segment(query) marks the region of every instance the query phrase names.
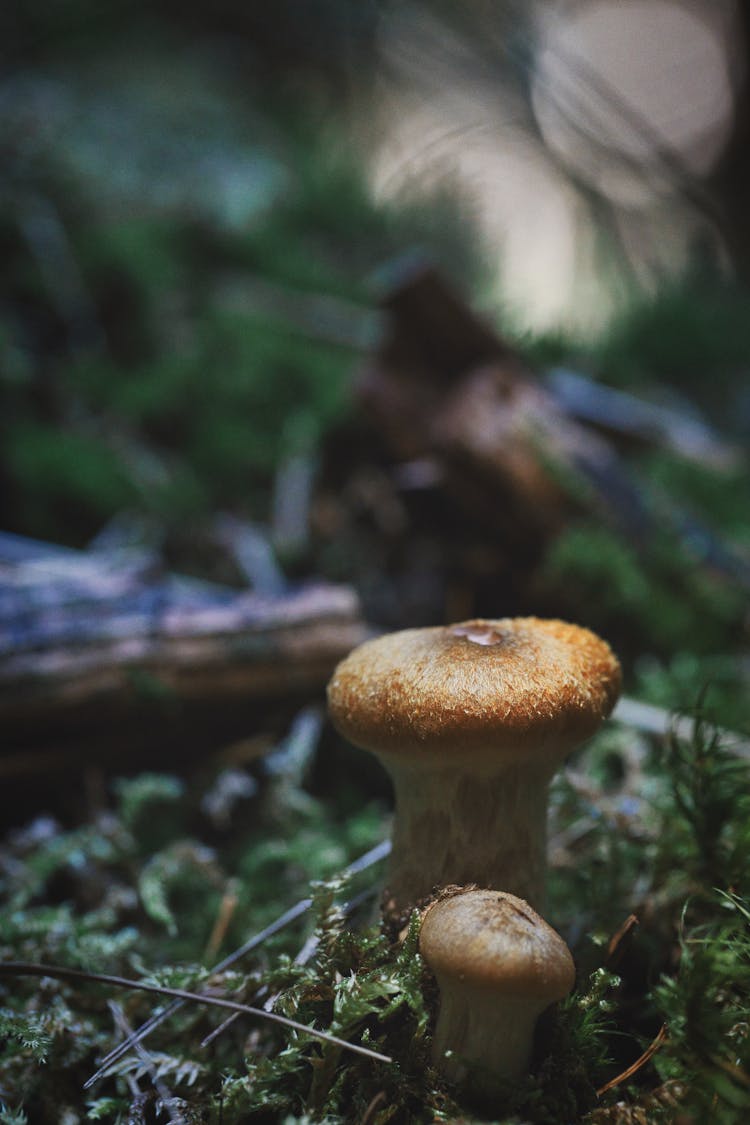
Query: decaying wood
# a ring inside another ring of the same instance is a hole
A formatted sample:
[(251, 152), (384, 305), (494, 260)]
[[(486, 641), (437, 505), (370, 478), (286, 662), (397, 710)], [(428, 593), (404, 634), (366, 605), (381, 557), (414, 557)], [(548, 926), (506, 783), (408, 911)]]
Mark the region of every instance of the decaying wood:
[(528, 368), (517, 353), (465, 305), (433, 268), (423, 266), (401, 278), (384, 302), (388, 325), (382, 345), (360, 374), (357, 391), (368, 425), (380, 434), (397, 468), (393, 475), (399, 482), (428, 479), (478, 527), (487, 528), (517, 566), (527, 567), (575, 516), (589, 512), (625, 536), (634, 548), (647, 547), (656, 529), (666, 525), (702, 569), (731, 582), (750, 587), (750, 560), (686, 511), (663, 502), (649, 482), (636, 476), (625, 456), (636, 445), (657, 445), (720, 470), (735, 467), (743, 460), (738, 450), (723, 441), (692, 411), (646, 403), (567, 372), (550, 373), (546, 381)]
[(284, 599), (256, 601), (251, 594), (240, 597), (235, 605), (214, 611), (167, 611), (150, 623), (126, 616), (110, 622), (116, 637), (89, 635), (81, 645), (65, 643), (8, 654), (0, 662), (0, 717), (22, 713), (28, 704), (43, 705), (56, 701), (62, 706), (100, 694), (137, 695), (139, 691), (207, 698), (229, 696), (236, 693), (273, 694), (319, 682), (322, 668), (328, 668), (365, 635), (356, 615), (356, 601), (349, 590), (318, 586)]
[(541, 551), (575, 513), (597, 503), (607, 518), (614, 513), (637, 523), (642, 517), (637, 492), (622, 472), (610, 443), (600, 433), (576, 420), (498, 335), (476, 318), (433, 269), (426, 268), (404, 280), (385, 302), (390, 327), (380, 350), (362, 372), (357, 391), (369, 421), (384, 437), (394, 457), (403, 463), (435, 462), (442, 486), (484, 525), (499, 529), (508, 545), (523, 544), (525, 556)]
[(22, 551), (23, 541), (15, 540), (0, 563), (0, 719), (5, 736), (1, 749), (7, 759), (17, 741), (34, 742), (34, 730), (50, 731), (100, 716), (118, 719), (141, 708), (160, 703), (162, 712), (172, 707), (223, 704), (227, 706), (309, 696), (320, 692), (337, 660), (366, 636), (356, 596), (350, 588), (317, 583), (269, 597), (156, 574), (92, 552), (62, 551), (29, 543), (26, 557)]

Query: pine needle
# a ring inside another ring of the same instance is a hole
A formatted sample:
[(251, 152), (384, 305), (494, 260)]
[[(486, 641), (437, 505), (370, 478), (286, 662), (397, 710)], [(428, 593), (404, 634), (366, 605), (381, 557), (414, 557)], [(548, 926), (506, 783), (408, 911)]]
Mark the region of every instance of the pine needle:
[(660, 1048), (666, 1039), (667, 1035), (666, 1025), (662, 1025), (653, 1041), (640, 1057), (623, 1072), (596, 1091), (597, 1097), (601, 1097), (606, 1092), (630, 1078), (648, 1062)]

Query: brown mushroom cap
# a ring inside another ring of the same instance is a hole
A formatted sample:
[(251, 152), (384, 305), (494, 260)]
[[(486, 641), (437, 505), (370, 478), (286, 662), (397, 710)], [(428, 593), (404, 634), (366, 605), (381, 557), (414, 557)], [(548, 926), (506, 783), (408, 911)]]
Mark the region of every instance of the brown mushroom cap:
[(489, 735), (493, 754), (523, 749), (544, 752), (546, 745), (575, 744), (591, 735), (613, 708), (620, 689), (620, 666), (608, 645), (589, 630), (562, 621), (533, 618), (507, 618), (496, 620), (473, 620), (450, 626), (403, 630), (362, 644), (337, 666), (328, 688), (329, 712), (338, 730), (355, 744), (376, 753), (415, 756), (439, 750), (448, 755), (487, 749)]
[(471, 890), (438, 900), (425, 911), (420, 932), (420, 949), (430, 967), (439, 979), (460, 981), (462, 986), (499, 989), (507, 996), (517, 995), (547, 1005), (566, 996), (571, 990), (575, 981), (575, 966), (568, 947), (556, 931), (523, 900), (505, 892), (486, 890)]

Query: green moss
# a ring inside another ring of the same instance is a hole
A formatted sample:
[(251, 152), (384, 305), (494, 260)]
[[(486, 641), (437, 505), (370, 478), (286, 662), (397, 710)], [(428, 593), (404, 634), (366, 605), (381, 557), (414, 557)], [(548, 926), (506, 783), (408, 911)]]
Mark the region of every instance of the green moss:
[[(638, 303), (622, 315), (620, 322), (609, 326), (606, 339), (601, 345), (598, 357), (600, 368), (608, 378), (627, 386), (643, 382), (655, 376), (695, 390), (706, 386), (706, 374), (709, 370), (723, 381), (732, 381), (738, 368), (745, 367), (750, 359), (750, 332), (748, 328), (748, 295), (741, 286), (717, 277), (693, 273), (669, 286), (663, 286), (655, 298)], [(716, 383), (712, 381), (712, 392), (717, 391)]]
[(655, 1000), (668, 1028), (666, 1044), (654, 1059), (662, 1079), (679, 1083), (684, 1092), (680, 1108), (698, 1120), (708, 1120), (725, 1125), (737, 1125), (746, 1119), (750, 1104), (750, 914), (747, 901), (734, 894), (714, 896), (714, 918), (709, 922), (693, 923), (689, 905), (683, 916), (680, 935), (680, 967), (676, 976), (662, 979), (654, 991)]
[(710, 653), (737, 644), (745, 597), (740, 587), (697, 566), (673, 531), (655, 528), (647, 543), (637, 549), (615, 533), (593, 522), (573, 526), (562, 534), (553, 545), (544, 563), (543, 578), (559, 592), (562, 602), (582, 607), (579, 617), (606, 636), (628, 638), (655, 654), (684, 650), (694, 653)]
[(678, 712), (690, 712), (699, 696), (703, 696), (714, 720), (730, 730), (747, 731), (750, 726), (750, 717), (742, 657), (732, 652), (720, 651), (708, 654), (686, 651), (662, 658), (646, 654), (636, 660), (634, 668), (636, 695), (664, 708)]
[[(608, 794), (604, 806), (563, 779), (553, 790), (554, 824), (588, 827), (575, 845), (576, 865), (552, 870), (548, 914), (573, 942), (581, 978), (573, 995), (539, 1024), (533, 1072), (486, 1111), (496, 1122), (572, 1123), (624, 1099), (656, 1120), (670, 1099), (696, 1112), (716, 1103), (717, 1120), (731, 1122), (746, 1111), (746, 1040), (743, 1028), (750, 1004), (747, 872), (750, 867), (747, 763), (729, 753), (704, 721), (689, 741), (672, 740), (659, 755), (645, 757), (639, 790), (618, 801), (618, 755), (631, 755), (627, 734), (612, 730), (586, 751), (590, 781)], [(0, 958), (54, 962), (134, 975), (174, 986), (201, 989), (209, 977), (202, 960), (223, 901), (232, 900), (234, 915), (224, 933), (224, 948), (233, 948), (310, 891), (310, 879), (339, 869), (383, 834), (382, 810), (364, 807), (344, 776), (337, 804), (316, 799), (300, 783), (303, 772), (281, 756), (257, 792), (247, 788), (244, 807), (218, 837), (201, 813), (205, 779), (196, 789), (159, 775), (144, 775), (119, 784), (117, 810), (82, 830), (17, 838), (24, 862), (12, 862), (13, 845), (1, 852)], [(352, 922), (343, 904), (361, 885), (377, 881), (373, 873), (349, 888), (339, 878), (312, 885), (311, 952), (303, 962), (293, 958), (303, 937), (289, 930), (211, 984), (249, 1002), (274, 995), (276, 1011), (392, 1056), (394, 1065), (377, 1062), (268, 1024), (237, 1021), (203, 1053), (198, 1045), (225, 1017), (187, 1004), (147, 1040), (153, 1064), (190, 1116), (222, 1111), (225, 1125), (274, 1118), (347, 1123), (361, 1119), (371, 1104), (377, 1121), (399, 1123), (479, 1119), (430, 1066), (430, 1038), (436, 990), (419, 957), (416, 913), (403, 943), (394, 945), (362, 916)], [(0, 975), (1, 1085), (17, 1093), (11, 1108), (47, 1125), (46, 1092), (63, 1066), (66, 1104), (80, 1104), (80, 1085), (113, 1040), (106, 988), (17, 979), (10, 990)], [(128, 1102), (128, 1077), (142, 1073), (138, 1056), (128, 1056), (103, 1080), (88, 1112), (101, 1117)], [(617, 1087), (597, 1100), (596, 1091), (636, 1058), (664, 1020), (669, 1036), (639, 1085)], [(632, 909), (644, 913), (643, 925), (616, 974), (608, 964), (608, 937)], [(127, 999), (131, 1023), (147, 1017), (154, 1004), (137, 993)], [(189, 825), (199, 834), (174, 838)]]
[(71, 531), (86, 523), (96, 526), (114, 512), (133, 505), (138, 494), (129, 472), (118, 451), (99, 435), (45, 426), (33, 420), (16, 425), (5, 434), (4, 453), (6, 470), (15, 481), (25, 498), (26, 516), (39, 533), (65, 541), (71, 539)]

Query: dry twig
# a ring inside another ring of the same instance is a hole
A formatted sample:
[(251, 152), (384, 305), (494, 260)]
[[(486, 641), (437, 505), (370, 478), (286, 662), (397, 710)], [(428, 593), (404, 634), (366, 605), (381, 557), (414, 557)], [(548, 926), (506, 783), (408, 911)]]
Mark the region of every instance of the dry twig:
[(20, 961), (0, 962), (0, 976), (5, 975), (49, 977), (62, 980), (106, 984), (112, 987), (136, 990), (164, 996), (170, 996), (181, 1001), (205, 1004), (267, 1019), (302, 1033), (381, 1062), (392, 1063), (390, 1057), (360, 1045), (351, 1043), (329, 1033), (318, 1030), (279, 1014), (221, 998), (170, 987), (149, 984), (114, 975), (94, 973), (53, 965)]

